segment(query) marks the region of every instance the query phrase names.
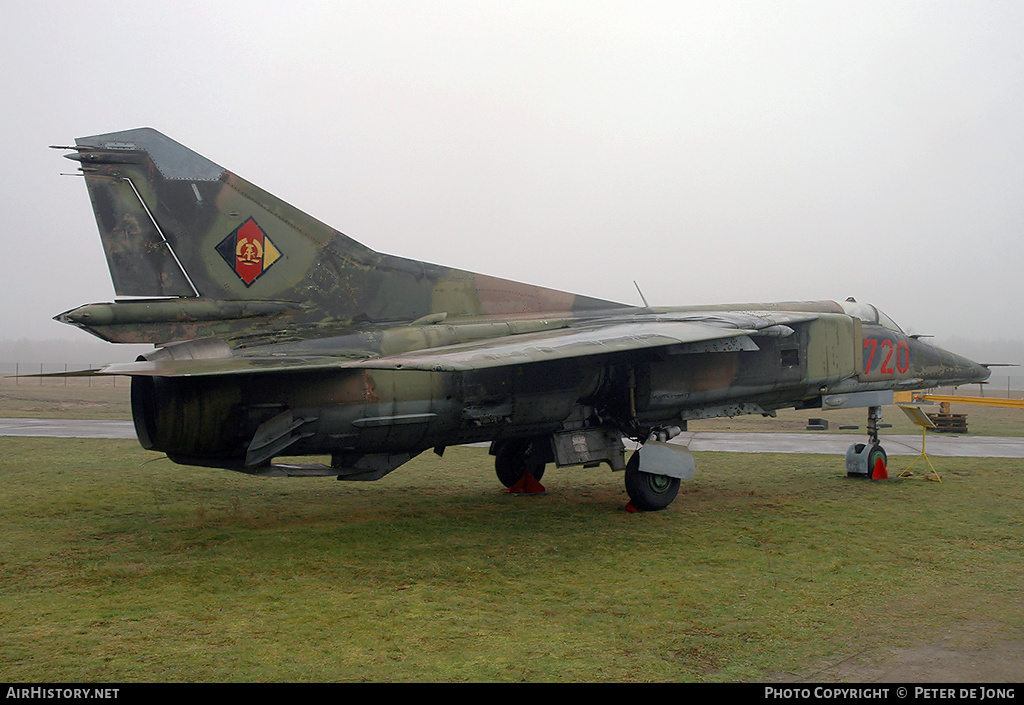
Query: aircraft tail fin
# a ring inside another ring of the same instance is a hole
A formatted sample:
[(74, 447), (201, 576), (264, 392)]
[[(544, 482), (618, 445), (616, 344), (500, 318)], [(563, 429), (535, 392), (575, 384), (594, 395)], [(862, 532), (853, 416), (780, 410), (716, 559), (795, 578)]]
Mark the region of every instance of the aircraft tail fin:
[[(285, 314), (290, 326), (337, 324), (365, 321), (384, 324), (413, 321), (429, 315), (447, 316), (563, 312), (617, 308), (619, 304), (378, 253), (149, 127), (77, 139), (69, 158), (81, 163), (114, 286), (118, 297), (172, 297), (176, 304), (153, 304), (153, 320), (139, 306), (118, 308), (118, 327), (86, 325), (87, 316), (79, 308), (57, 317), (116, 342), (158, 342), (249, 331)], [(96, 311), (93, 319), (111, 317)]]
[(75, 153), (66, 156), (81, 163), (116, 292), (119, 296), (157, 296), (202, 297), (227, 300), (266, 299), (292, 289), (310, 267), (318, 252), (337, 238), (344, 238), (344, 250), (367, 249), (204, 157), (152, 129), (142, 128), (76, 139)]

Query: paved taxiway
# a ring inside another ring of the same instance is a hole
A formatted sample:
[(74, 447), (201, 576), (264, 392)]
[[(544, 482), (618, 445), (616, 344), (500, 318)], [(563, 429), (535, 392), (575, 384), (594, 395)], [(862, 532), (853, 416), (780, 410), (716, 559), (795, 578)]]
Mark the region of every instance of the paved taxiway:
[[(800, 433), (684, 432), (673, 441), (686, 445), (693, 451), (802, 453), (843, 455), (851, 444), (863, 441), (867, 437), (856, 434)], [(134, 427), (131, 421), (1, 418), (0, 423), (0, 436), (130, 439), (135, 439)], [(1024, 458), (1024, 437), (968, 437), (928, 434), (926, 452), (932, 456)], [(881, 439), (888, 456), (919, 455), (921, 451), (921, 435), (883, 435)]]

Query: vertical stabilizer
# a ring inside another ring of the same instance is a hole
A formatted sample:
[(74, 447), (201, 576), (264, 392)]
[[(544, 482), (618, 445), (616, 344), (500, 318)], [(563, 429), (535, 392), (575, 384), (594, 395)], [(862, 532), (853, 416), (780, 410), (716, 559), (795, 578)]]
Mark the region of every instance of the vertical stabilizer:
[[(124, 297), (178, 297), (219, 302), (291, 302), (289, 326), (362, 321), (383, 324), (413, 321), (435, 313), (450, 317), (495, 314), (507, 315), (608, 309), (618, 304), (380, 253), (359, 243), (151, 128), (142, 128), (77, 139), (70, 158), (81, 162), (116, 293)], [(174, 336), (203, 333), (193, 327)], [(237, 327), (242, 330), (254, 323), (251, 319)]]

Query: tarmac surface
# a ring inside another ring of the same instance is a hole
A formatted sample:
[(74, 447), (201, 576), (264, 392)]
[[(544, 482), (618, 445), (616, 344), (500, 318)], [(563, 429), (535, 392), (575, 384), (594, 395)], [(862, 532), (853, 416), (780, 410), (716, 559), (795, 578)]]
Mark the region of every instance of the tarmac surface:
[[(691, 451), (707, 451), (753, 453), (766, 452), (779, 453), (844, 454), (850, 445), (864, 441), (867, 436), (855, 434), (833, 434), (820, 432), (800, 433), (685, 432), (674, 438), (672, 442), (688, 446)], [(135, 439), (135, 433), (132, 421), (17, 418), (1, 418), (0, 423), (0, 436), (86, 438)], [(928, 434), (925, 451), (928, 455), (950, 457), (983, 457), (1024, 458), (1024, 437), (951, 436), (940, 434)], [(922, 440), (920, 435), (882, 435), (880, 440), (888, 455), (920, 455)]]
[(28, 418), (0, 418), (0, 436), (78, 438), (136, 439), (133, 422), (129, 421), (51, 419)]

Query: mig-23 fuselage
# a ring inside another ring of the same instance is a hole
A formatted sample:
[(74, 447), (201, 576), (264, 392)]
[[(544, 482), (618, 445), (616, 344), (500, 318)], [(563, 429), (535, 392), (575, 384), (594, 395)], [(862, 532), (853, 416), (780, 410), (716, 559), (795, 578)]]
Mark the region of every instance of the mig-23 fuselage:
[[(870, 466), (885, 455), (877, 441), (877, 410), (897, 391), (982, 381), (988, 368), (907, 335), (878, 308), (852, 300), (679, 307), (634, 307), (375, 252), (150, 128), (77, 139), (69, 157), (81, 162), (117, 295), (149, 298), (85, 305), (56, 317), (112, 342), (153, 342), (159, 347), (132, 363), (108, 365), (97, 373), (131, 375), (133, 416), (140, 443), (180, 463), (276, 475), (327, 474), (350, 480), (376, 480), (424, 450), (489, 441), (499, 478), (508, 487), (539, 479), (547, 465), (607, 465), (624, 472), (632, 506), (645, 511), (666, 507), (696, 466), (686, 447), (668, 443), (691, 419), (772, 413), (781, 408), (869, 408), (869, 442), (850, 449)], [(274, 458), (330, 454), (330, 465), (285, 465)], [(627, 461), (624, 437), (641, 445)]]

